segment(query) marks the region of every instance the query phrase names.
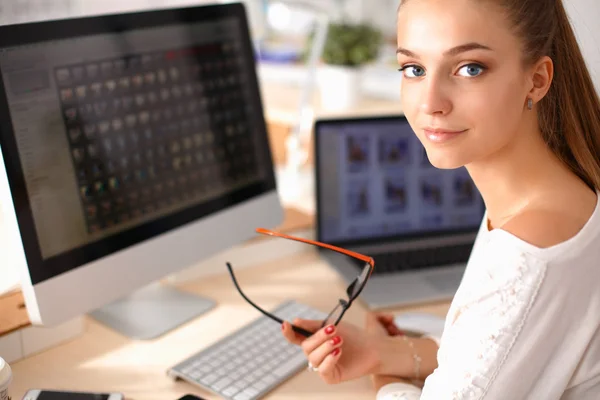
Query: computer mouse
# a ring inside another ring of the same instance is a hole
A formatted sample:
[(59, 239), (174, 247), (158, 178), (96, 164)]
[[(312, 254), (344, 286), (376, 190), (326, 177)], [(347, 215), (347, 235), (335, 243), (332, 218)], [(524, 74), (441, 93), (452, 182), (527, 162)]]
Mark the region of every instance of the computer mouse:
[(398, 328), (404, 331), (408, 334), (424, 335), (432, 335), (437, 337), (441, 337), (444, 327), (445, 319), (430, 313), (416, 312), (407, 312), (405, 313), (399, 314), (394, 317), (394, 322)]

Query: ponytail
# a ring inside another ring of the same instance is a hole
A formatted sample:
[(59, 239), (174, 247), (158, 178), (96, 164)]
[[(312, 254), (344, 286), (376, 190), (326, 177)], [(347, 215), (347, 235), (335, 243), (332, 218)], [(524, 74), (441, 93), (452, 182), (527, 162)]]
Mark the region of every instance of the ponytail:
[[(539, 103), (538, 119), (541, 131), (546, 142), (558, 158), (562, 161), (592, 189), (600, 191), (600, 100), (578, 44), (573, 30), (561, 0), (554, 0), (554, 13), (553, 34), (550, 38), (548, 55), (554, 62), (554, 78), (548, 93)], [(545, 1), (531, 0), (535, 2), (545, 3)]]

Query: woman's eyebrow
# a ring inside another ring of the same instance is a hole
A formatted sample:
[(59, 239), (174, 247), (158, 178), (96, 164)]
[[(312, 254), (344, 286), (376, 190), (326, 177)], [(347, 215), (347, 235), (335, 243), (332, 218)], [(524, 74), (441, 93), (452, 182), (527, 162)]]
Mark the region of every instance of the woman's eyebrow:
[[(484, 50), (493, 51), (490, 47), (476, 42), (468, 43), (454, 47), (444, 52), (444, 56), (455, 56), (461, 53), (474, 50)], [(407, 49), (398, 46), (396, 53), (405, 55), (412, 58), (420, 58), (417, 54)]]

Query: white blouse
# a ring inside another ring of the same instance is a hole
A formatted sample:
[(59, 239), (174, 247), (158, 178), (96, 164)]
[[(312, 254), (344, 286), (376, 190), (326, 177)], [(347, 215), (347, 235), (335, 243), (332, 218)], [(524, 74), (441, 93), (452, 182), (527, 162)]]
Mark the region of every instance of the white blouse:
[(426, 380), (422, 390), (412, 385), (396, 383), (383, 386), (377, 394), (377, 400), (450, 400), (467, 399), (600, 400), (600, 194), (594, 213), (579, 233), (570, 239), (557, 245), (543, 249), (534, 246), (501, 229), (488, 230), (485, 216), (460, 286), (455, 295), (447, 315), (438, 353), (438, 367)]

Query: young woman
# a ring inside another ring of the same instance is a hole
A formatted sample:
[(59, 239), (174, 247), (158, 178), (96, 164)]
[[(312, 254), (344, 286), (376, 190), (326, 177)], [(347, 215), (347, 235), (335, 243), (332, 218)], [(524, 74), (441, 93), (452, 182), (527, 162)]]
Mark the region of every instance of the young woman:
[[(600, 162), (600, 103), (561, 0), (404, 0), (398, 11), (398, 60), (402, 73), (402, 108), (434, 167), (451, 169), (466, 166), (483, 197), (487, 210), (462, 282), (452, 302), (441, 339), (395, 337), (391, 316), (370, 314), (366, 330), (345, 323), (320, 329), (320, 321), (295, 320), (299, 326), (317, 333), (307, 339), (295, 334), (287, 321), (281, 326), (288, 341), (301, 345), (315, 371), (328, 383), (336, 383), (371, 374), (380, 399), (534, 399), (600, 399)], [(411, 383), (416, 380), (425, 380), (422, 388)]]

